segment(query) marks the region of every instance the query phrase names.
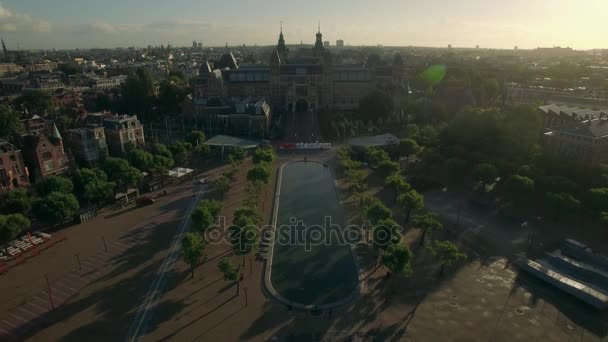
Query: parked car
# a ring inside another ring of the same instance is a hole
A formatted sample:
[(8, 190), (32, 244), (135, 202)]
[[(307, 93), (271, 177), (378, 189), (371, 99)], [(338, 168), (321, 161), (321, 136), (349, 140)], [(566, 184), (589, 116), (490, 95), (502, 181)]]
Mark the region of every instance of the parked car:
[(136, 205), (139, 207), (141, 207), (149, 205), (154, 204), (155, 200), (151, 198), (146, 196), (141, 196), (143, 197), (139, 197), (136, 201)]

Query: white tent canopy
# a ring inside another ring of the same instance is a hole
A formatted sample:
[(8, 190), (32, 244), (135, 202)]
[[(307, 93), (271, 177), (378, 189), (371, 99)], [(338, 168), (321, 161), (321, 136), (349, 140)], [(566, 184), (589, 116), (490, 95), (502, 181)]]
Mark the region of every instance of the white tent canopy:
[(184, 168), (178, 167), (168, 171), (168, 175), (172, 177), (180, 178), (187, 175), (191, 174), (194, 170), (189, 168)]

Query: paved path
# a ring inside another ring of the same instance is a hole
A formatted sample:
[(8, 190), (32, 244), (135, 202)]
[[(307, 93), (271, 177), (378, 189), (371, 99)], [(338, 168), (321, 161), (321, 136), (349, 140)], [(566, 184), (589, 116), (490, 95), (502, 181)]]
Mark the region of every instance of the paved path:
[(140, 306), (128, 332), (127, 337), (127, 341), (140, 341), (147, 331), (147, 324), (156, 305), (162, 295), (165, 283), (165, 273), (170, 270), (173, 264), (178, 257), (183, 235), (190, 229), (190, 217), (192, 212), (202, 196), (206, 191), (207, 186), (204, 186), (197, 194), (191, 204), (182, 222), (174, 239), (169, 253), (159, 268), (156, 280), (151, 285), (145, 297), (143, 302)]

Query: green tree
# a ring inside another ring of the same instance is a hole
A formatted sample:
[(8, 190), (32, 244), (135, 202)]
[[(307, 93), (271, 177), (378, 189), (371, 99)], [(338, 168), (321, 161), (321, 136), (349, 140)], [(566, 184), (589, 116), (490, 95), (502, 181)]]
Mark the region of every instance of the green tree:
[(385, 122), (394, 112), (394, 105), (393, 98), (385, 92), (379, 90), (375, 90), (360, 100), (358, 115), (359, 119), (365, 122), (376, 122), (380, 119)]
[(191, 220), (192, 228), (196, 230), (197, 232), (202, 233), (206, 232), (211, 226), (215, 220), (215, 218), (211, 212), (209, 207), (203, 205), (199, 204), (193, 211), (191, 215)]
[(468, 166), (467, 161), (461, 158), (455, 157), (447, 160), (446, 164), (449, 176), (451, 182), (462, 182), (466, 172)]
[(92, 169), (82, 168), (84, 169), (79, 169), (74, 172), (73, 177), (76, 193), (82, 198), (91, 203), (101, 204), (106, 202), (113, 197), (115, 184), (107, 181), (107, 176), (101, 169)]
[(400, 227), (399, 227), (398, 223), (391, 218), (386, 218), (377, 222), (373, 227), (372, 236), (373, 240), (372, 242), (375, 249), (382, 250), (386, 250), (390, 245), (394, 244), (398, 244), (401, 237), (399, 231)]
[(435, 240), (429, 250), (434, 256), (438, 258), (441, 264), (439, 275), (443, 275), (445, 268), (450, 266), (460, 261), (466, 260), (467, 256), (465, 253), (461, 252), (459, 248), (453, 242), (449, 241), (443, 241)]
[(250, 255), (256, 250), (259, 242), (259, 236), (254, 222), (250, 217), (240, 216), (235, 219), (233, 223), (229, 228), (229, 234), (234, 254), (242, 256), (243, 260), (243, 267), (245, 263), (245, 256)]
[(513, 202), (517, 205), (523, 200), (527, 198), (533, 194), (534, 190), (534, 181), (528, 177), (517, 175), (513, 175), (506, 181), (505, 185), (505, 189), (508, 196)]
[(579, 200), (575, 199), (572, 195), (565, 193), (547, 193), (546, 196), (547, 204), (549, 209), (553, 214), (553, 219), (558, 220), (562, 215), (567, 214), (571, 214), (579, 209), (581, 204)]
[(593, 188), (588, 190), (583, 199), (584, 199), (585, 207), (589, 208), (597, 212), (608, 210), (608, 188)]
[(202, 145), (205, 142), (206, 138), (204, 133), (200, 131), (192, 131), (185, 137), (185, 141), (189, 143), (194, 147)]
[(50, 94), (44, 92), (36, 91), (26, 91), (20, 96), (16, 98), (14, 102), (15, 108), (21, 109), (22, 108), (27, 110), (30, 114), (38, 114), (42, 116), (45, 116), (54, 112), (53, 107), (52, 99)]
[(365, 216), (372, 225), (376, 225), (381, 221), (391, 218), (392, 214), (391, 210), (384, 205), (381, 201), (377, 200), (365, 209)]
[(444, 227), (441, 222), (440, 223), (436, 214), (429, 212), (425, 212), (425, 213), (413, 216), (412, 222), (415, 227), (422, 230), (422, 234), (419, 245), (422, 246), (424, 243), (425, 239), (427, 235), (431, 235), (435, 232), (440, 230)]
[[(438, 145), (439, 141), (439, 135), (436, 129), (428, 125), (426, 125), (420, 129), (416, 138), (415, 141), (422, 146), (429, 147), (434, 147)], [(417, 151), (413, 152), (417, 154)]]
[(182, 240), (182, 254), (185, 262), (190, 265), (191, 273), (191, 277), (194, 278), (195, 276), (194, 270), (200, 263), (204, 261), (205, 257), (204, 255), (205, 247), (204, 241), (200, 234), (191, 232), (185, 234)]
[(36, 188), (40, 196), (45, 196), (52, 192), (71, 193), (74, 188), (73, 183), (67, 178), (59, 176), (47, 176), (41, 180), (36, 183)]
[(133, 114), (137, 114), (141, 116), (145, 119), (150, 119), (150, 114), (153, 102), (154, 90), (154, 84), (152, 76), (146, 68), (139, 68), (129, 75), (122, 89), (123, 108), (126, 113)]
[(3, 245), (13, 240), (24, 230), (28, 230), (30, 226), (30, 222), (23, 214), (15, 213), (17, 214), (0, 215), (0, 245)]
[(154, 154), (153, 159), (152, 170), (161, 177), (161, 185), (164, 185), (164, 177), (168, 172), (174, 164), (174, 159), (170, 158), (163, 155)]
[(260, 181), (264, 183), (264, 184), (268, 184), (270, 177), (270, 168), (268, 164), (264, 163), (259, 163), (261, 164), (256, 164), (252, 169), (248, 171), (247, 176), (248, 181), (253, 182)]
[(223, 175), (222, 175), (213, 182), (214, 187), (216, 191), (221, 195), (219, 196), (223, 196), (227, 193), (230, 188), (230, 180), (227, 176)]
[(578, 186), (575, 182), (568, 178), (563, 176), (546, 176), (548, 177), (543, 177), (540, 181), (541, 184), (547, 192), (560, 193), (564, 193), (575, 194), (578, 190)]
[(380, 177), (385, 178), (389, 176), (398, 172), (400, 168), (399, 164), (391, 161), (387, 160), (380, 163), (379, 163), (376, 169), (376, 171)]
[(385, 178), (385, 186), (393, 190), (394, 192), (394, 202), (396, 201), (399, 194), (406, 192), (411, 190), (411, 186), (405, 179), (402, 175), (398, 174), (394, 174)]
[(244, 218), (250, 219), (255, 224), (260, 224), (263, 220), (263, 218), (261, 214), (257, 211), (255, 207), (247, 206), (246, 207), (242, 207), (235, 210), (234, 215), (234, 222), (239, 221), (243, 219)]
[(62, 223), (74, 219), (80, 209), (79, 204), (75, 196), (71, 193), (51, 192), (45, 197), (37, 199), (33, 204), (33, 212), (37, 219), (52, 225)]
[(376, 168), (378, 165), (384, 161), (390, 161), (390, 159), (388, 153), (384, 150), (379, 148), (373, 147), (371, 147), (366, 150), (367, 159), (369, 164), (372, 168)]
[(10, 136), (18, 131), (19, 127), (19, 118), (17, 114), (5, 105), (0, 105), (0, 137)]
[(488, 163), (482, 163), (478, 164), (474, 167), (472, 172), (474, 180), (478, 181), (485, 185), (493, 183), (498, 176), (498, 172), (497, 168), (493, 165)]
[(236, 283), (237, 287), (237, 295), (241, 294), (240, 293), (240, 283), (241, 269), (234, 265), (234, 264), (230, 259), (226, 258), (222, 258), (218, 264), (218, 268), (223, 275), (225, 281), (231, 281)]
[(136, 185), (142, 181), (143, 177), (141, 171), (129, 165), (128, 161), (124, 159), (112, 157), (108, 157), (105, 161), (103, 165), (103, 170), (106, 174), (109, 181), (116, 183), (119, 188), (123, 188)]
[(173, 155), (173, 158), (176, 164), (181, 165), (185, 165), (189, 161), (192, 154), (192, 150), (193, 148), (191, 144), (187, 142), (177, 142), (174, 144), (169, 146), (169, 149)]
[(381, 256), (381, 263), (393, 273), (398, 274), (404, 275), (408, 277), (412, 274), (412, 270), (411, 263), (413, 259), (413, 255), (407, 246), (403, 245), (399, 245), (391, 244)]
[(238, 164), (245, 159), (246, 155), (246, 153), (244, 149), (239, 147), (234, 147), (236, 148), (232, 148), (229, 154), (229, 160), (234, 161)]
[(31, 200), (28, 195), (25, 189), (20, 188), (5, 193), (1, 195), (0, 200), (0, 213), (4, 214), (23, 213), (27, 213), (31, 208)]
[(400, 141), (398, 148), (399, 152), (406, 157), (407, 160), (409, 160), (411, 155), (415, 155), (416, 154), (420, 151), (420, 147), (415, 140), (411, 139), (404, 139)]
[(223, 208), (223, 202), (216, 200), (203, 199), (198, 205), (198, 206), (204, 208), (209, 211), (209, 212), (213, 218), (214, 222), (215, 222), (219, 214)]
[(264, 163), (271, 163), (274, 159), (274, 152), (271, 147), (267, 147), (263, 148), (257, 148), (253, 154), (252, 159), (254, 164)]
[(182, 85), (181, 82), (175, 82), (175, 80), (168, 80), (160, 83), (159, 94), (157, 100), (158, 106), (162, 113), (174, 114), (178, 114), (180, 110), (180, 105), (184, 100), (187, 94), (187, 88)]
[(155, 144), (154, 144), (150, 147), (150, 151), (153, 155), (165, 157), (165, 158), (173, 160), (173, 155), (167, 146), (163, 144), (157, 143)]
[(415, 210), (422, 209), (424, 206), (424, 199), (423, 195), (418, 193), (417, 191), (413, 189), (409, 191), (398, 196), (397, 201), (406, 211), (405, 224), (409, 223), (409, 219), (412, 211)]
[(135, 148), (128, 152), (127, 157), (130, 163), (136, 168), (142, 171), (147, 171), (152, 169), (154, 165), (154, 156), (150, 153), (142, 149)]
[(601, 223), (605, 225), (608, 224), (608, 212), (601, 212), (599, 218)]

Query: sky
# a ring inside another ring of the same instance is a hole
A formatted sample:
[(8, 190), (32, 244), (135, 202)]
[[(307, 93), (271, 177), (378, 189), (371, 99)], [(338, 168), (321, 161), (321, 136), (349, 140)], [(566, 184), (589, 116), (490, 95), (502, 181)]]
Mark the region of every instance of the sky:
[(281, 20), (287, 44), (313, 43), (319, 20), (324, 39), (334, 44), (337, 39), (343, 39), (347, 45), (423, 46), (453, 47), (512, 48), (535, 48), (541, 46), (568, 46), (579, 49), (608, 48), (608, 0), (349, 0), (162, 0), (0, 0), (0, 33), (9, 49), (94, 48), (158, 45), (191, 46), (193, 40), (202, 42), (204, 46), (243, 45), (276, 45)]

